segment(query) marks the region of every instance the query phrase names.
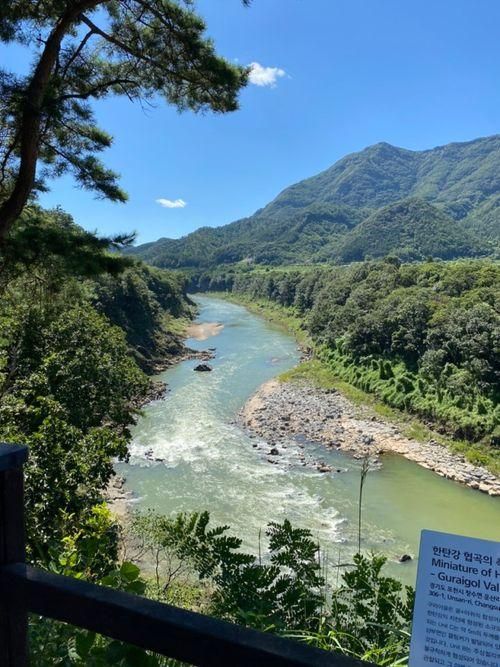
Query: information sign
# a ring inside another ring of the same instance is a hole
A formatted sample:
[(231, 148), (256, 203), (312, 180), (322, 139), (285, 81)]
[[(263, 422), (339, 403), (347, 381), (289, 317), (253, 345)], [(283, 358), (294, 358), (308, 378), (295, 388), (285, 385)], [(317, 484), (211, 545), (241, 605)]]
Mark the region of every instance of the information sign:
[(409, 666), (414, 667), (432, 666), (455, 667), (500, 667), (500, 542), (489, 541), (424, 530), (421, 537)]

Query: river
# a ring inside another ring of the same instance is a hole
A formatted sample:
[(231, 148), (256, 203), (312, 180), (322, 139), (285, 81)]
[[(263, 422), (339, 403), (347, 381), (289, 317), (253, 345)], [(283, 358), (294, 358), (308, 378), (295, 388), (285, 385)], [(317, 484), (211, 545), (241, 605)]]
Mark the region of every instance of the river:
[[(276, 466), (270, 464), (263, 449), (236, 424), (237, 412), (261, 384), (295, 365), (300, 354), (292, 337), (241, 307), (216, 298), (197, 296), (200, 322), (220, 322), (225, 325), (220, 334), (202, 342), (191, 339), (186, 344), (196, 349), (217, 348), (212, 373), (193, 372), (196, 361), (184, 361), (159, 376), (170, 386), (166, 399), (149, 404), (133, 430), (130, 462), (117, 464), (117, 471), (126, 478), (126, 487), (134, 496), (133, 506), (137, 509), (153, 508), (167, 514), (180, 511), (209, 510), (214, 524), (229, 524), (233, 532), (241, 537), (246, 549), (257, 550), (259, 532), (270, 521), (280, 521), (286, 517), (298, 526), (309, 528), (319, 540), (330, 563), (347, 560), (356, 549), (360, 464), (347, 455), (312, 444), (307, 445), (311, 452), (343, 473), (324, 474), (298, 465), (292, 441)], [(500, 500), (442, 478), (400, 457), (384, 455), (382, 469), (369, 472), (365, 486), (363, 509), (363, 548), (385, 553), (389, 558), (387, 573), (414, 584), (417, 560), (402, 564), (395, 562), (402, 553), (417, 554), (420, 531), (425, 528), (500, 540)], [(149, 449), (159, 461), (151, 461), (146, 453)]]

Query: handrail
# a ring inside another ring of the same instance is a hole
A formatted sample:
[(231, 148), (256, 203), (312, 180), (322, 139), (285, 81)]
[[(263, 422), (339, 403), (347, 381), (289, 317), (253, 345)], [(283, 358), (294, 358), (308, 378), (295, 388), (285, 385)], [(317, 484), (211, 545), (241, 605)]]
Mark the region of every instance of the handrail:
[(80, 627), (173, 658), (203, 667), (295, 667), (369, 667), (369, 663), (316, 648), (269, 633), (265, 633), (114, 589), (73, 578), (55, 574), (25, 564), (22, 467), (27, 455), (27, 448), (0, 444), (0, 666), (5, 667), (25, 667), (28, 663), (27, 638), (27, 616), (30, 612)]
[(315, 648), (268, 633), (264, 633), (135, 595), (17, 563), (0, 567), (0, 588), (11, 595), (23, 595), (28, 611), (77, 626), (180, 660), (205, 667), (220, 667), (224, 665), (252, 667), (258, 666), (335, 667), (368, 667), (366, 663)]

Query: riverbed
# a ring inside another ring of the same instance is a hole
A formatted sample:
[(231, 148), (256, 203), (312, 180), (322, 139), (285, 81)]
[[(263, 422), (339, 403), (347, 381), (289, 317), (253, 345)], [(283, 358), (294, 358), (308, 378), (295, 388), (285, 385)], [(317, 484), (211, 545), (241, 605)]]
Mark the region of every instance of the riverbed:
[[(279, 521), (287, 517), (296, 525), (309, 528), (318, 539), (330, 563), (344, 562), (356, 551), (358, 498), (361, 463), (344, 452), (326, 449), (323, 445), (289, 439), (279, 457), (268, 456), (272, 445), (246, 431), (237, 417), (245, 403), (263, 383), (293, 367), (299, 361), (299, 352), (293, 338), (240, 306), (210, 297), (200, 296), (195, 298), (200, 308), (198, 323), (218, 323), (209, 338), (187, 340), (187, 345), (198, 350), (216, 347), (211, 372), (194, 372), (195, 360), (184, 361), (158, 376), (170, 386), (166, 397), (147, 406), (134, 429), (129, 464), (117, 464), (117, 472), (126, 478), (126, 487), (133, 496), (132, 507), (136, 509), (152, 508), (168, 514), (180, 511), (209, 510), (214, 524), (227, 524), (242, 538), (246, 549), (257, 551), (259, 532), (270, 521)], [(500, 501), (439, 476), (399, 456), (383, 455), (381, 467), (370, 472), (365, 483), (362, 525), (363, 549), (385, 553), (389, 559), (387, 572), (409, 583), (415, 582), (416, 560), (404, 563), (397, 562), (402, 553), (416, 557), (420, 532), (423, 528), (447, 531), (490, 539), (500, 539)], [(306, 449), (308, 461), (325, 463), (333, 472), (320, 472), (315, 465), (304, 465), (303, 453)]]

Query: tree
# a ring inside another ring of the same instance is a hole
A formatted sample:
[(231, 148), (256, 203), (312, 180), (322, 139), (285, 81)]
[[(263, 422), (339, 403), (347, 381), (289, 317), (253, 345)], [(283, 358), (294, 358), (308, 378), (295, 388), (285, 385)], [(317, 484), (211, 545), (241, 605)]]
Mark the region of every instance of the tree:
[(96, 155), (111, 144), (111, 137), (96, 126), (90, 102), (114, 94), (126, 95), (130, 100), (151, 100), (157, 93), (181, 110), (228, 112), (238, 108), (237, 94), (247, 80), (247, 69), (231, 64), (217, 55), (211, 41), (204, 36), (205, 24), (193, 11), (190, 0), (45, 0), (12, 0), (0, 5), (0, 39), (5, 42), (13, 41), (34, 48), (37, 58), (31, 72), (25, 78), (0, 69), (0, 241), (4, 239), (34, 191), (43, 189), (45, 179), (70, 171), (81, 186), (113, 201), (126, 201), (126, 194), (118, 187), (116, 174), (105, 168)]
[(120, 235), (112, 237), (98, 237), (75, 224), (71, 216), (60, 209), (46, 210), (35, 204), (26, 206), (9, 236), (9, 243), (0, 249), (0, 293), (15, 276), (27, 275), (36, 265), (38, 274), (42, 269), (56, 290), (71, 276), (92, 278), (104, 274), (115, 276), (134, 264), (133, 259), (109, 250), (123, 248), (133, 240), (134, 235)]

